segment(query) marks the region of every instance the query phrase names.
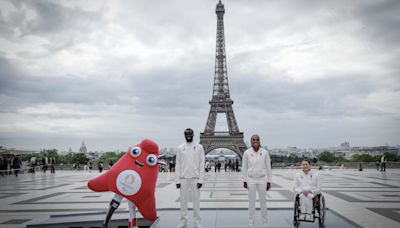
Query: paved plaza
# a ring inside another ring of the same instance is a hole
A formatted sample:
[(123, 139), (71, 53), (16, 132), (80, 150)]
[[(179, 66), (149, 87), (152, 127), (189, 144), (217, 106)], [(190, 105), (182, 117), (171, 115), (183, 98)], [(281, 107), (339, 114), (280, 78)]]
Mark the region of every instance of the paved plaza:
[[(52, 216), (59, 215), (83, 214), (98, 212), (105, 212), (114, 193), (99, 193), (90, 191), (86, 186), (87, 181), (100, 173), (96, 172), (89, 173), (85, 171), (57, 171), (56, 175), (49, 173), (23, 174), (17, 177), (13, 176), (0, 177), (0, 227), (24, 227), (33, 221), (48, 219)], [(329, 170), (320, 171), (328, 210), (327, 215), (326, 227), (380, 227), (389, 228), (400, 227), (400, 169), (390, 169), (385, 172), (379, 172), (375, 170), (365, 170), (361, 172), (351, 169)], [(247, 191), (243, 188), (240, 173), (210, 172), (206, 176), (206, 181), (201, 192), (201, 215), (204, 227), (244, 227), (247, 223), (248, 211)], [(292, 227), (292, 210), (293, 204), (292, 181), (296, 170), (273, 169), (273, 180), (272, 191), (267, 193), (269, 227)], [(157, 185), (156, 194), (160, 220), (157, 227), (174, 227), (178, 224), (179, 216), (179, 193), (173, 181), (174, 173), (160, 173)], [(127, 203), (123, 202), (117, 212), (127, 217), (128, 213)], [(305, 224), (301, 223), (300, 227), (318, 227), (317, 222)], [(260, 212), (257, 210), (258, 220), (260, 224)]]

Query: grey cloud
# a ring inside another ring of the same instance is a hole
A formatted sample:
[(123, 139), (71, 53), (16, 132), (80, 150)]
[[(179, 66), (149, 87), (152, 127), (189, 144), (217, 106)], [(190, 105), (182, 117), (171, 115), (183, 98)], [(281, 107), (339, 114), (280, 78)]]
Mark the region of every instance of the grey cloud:
[[(152, 47), (159, 46), (167, 46), (171, 43), (176, 43), (179, 39), (179, 44), (181, 48), (196, 45), (197, 42), (213, 41), (215, 37), (215, 28), (216, 22), (214, 13), (210, 8), (210, 1), (182, 1), (178, 0), (166, 1), (139, 1), (141, 0), (131, 1), (119, 1), (117, 5), (121, 5), (117, 14), (113, 22), (131, 29), (132, 34), (144, 44)], [(205, 14), (210, 14), (206, 17), (204, 17)]]
[(22, 51), (17, 53), (18, 56), (22, 58), (33, 59), (38, 60), (36, 59), (44, 58), (48, 57), (58, 52), (69, 48), (74, 45), (75, 42), (74, 42), (72, 38), (69, 38), (65, 40), (60, 40), (60, 41), (56, 43), (51, 45), (49, 44), (44, 44), (40, 45), (44, 50), (40, 52), (33, 52), (30, 50)]
[[(3, 112), (15, 112), (21, 108), (50, 103), (71, 104), (83, 109), (81, 114), (62, 113), (40, 114), (52, 119), (70, 118), (75, 119), (88, 117), (87, 110), (94, 109), (98, 111), (107, 106), (119, 105), (129, 110), (122, 115), (133, 116), (137, 122), (149, 122), (154, 129), (143, 128), (143, 135), (157, 131), (157, 137), (162, 141), (178, 141), (171, 132), (178, 132), (189, 124), (202, 131), (206, 120), (212, 89), (214, 62), (216, 21), (214, 0), (202, 1), (132, 1), (109, 2), (97, 10), (90, 11), (75, 7), (66, 7), (55, 1), (10, 1), (18, 10), (6, 16), (2, 8), (0, 16), (0, 34), (15, 44), (30, 36), (49, 41), (47, 44), (17, 53), (13, 59), (4, 51), (0, 51), (4, 57), (0, 58), (0, 102)], [(225, 29), (229, 80), (231, 95), (235, 102), (234, 108), (241, 130), (250, 131), (267, 129), (277, 134), (270, 139), (280, 145), (312, 145), (317, 142), (309, 138), (317, 138), (325, 145), (331, 145), (338, 141), (356, 139), (367, 144), (367, 130), (362, 135), (358, 129), (377, 130), (382, 135), (376, 142), (383, 140), (385, 136), (383, 127), (391, 126), (392, 135), (398, 132), (398, 117), (388, 116), (384, 113), (360, 103), (370, 95), (381, 91), (398, 92), (400, 88), (398, 57), (398, 14), (399, 7), (397, 1), (260, 1), (225, 0)], [(290, 81), (285, 69), (276, 70), (270, 61), (277, 53), (288, 45), (295, 48), (300, 44), (312, 44), (323, 39), (329, 40), (329, 35), (338, 33), (373, 51), (367, 52), (383, 58), (384, 64), (377, 64), (378, 75), (345, 73), (340, 76), (328, 71), (324, 78), (301, 83)], [(36, 75), (24, 70), (26, 61), (31, 61), (39, 67), (54, 63), (54, 54), (67, 49), (70, 58), (87, 50), (73, 47), (77, 44), (87, 44), (94, 49), (100, 60), (88, 61), (96, 69), (84, 68), (88, 75), (78, 75), (72, 71), (51, 75)], [(139, 42), (140, 51), (156, 53), (156, 57), (143, 59), (134, 53), (130, 56), (108, 53), (101, 35), (114, 29), (127, 33), (117, 37), (107, 33), (110, 43), (121, 41), (134, 37), (133, 42)], [(9, 139), (1, 128), (0, 143), (24, 145), (14, 138), (23, 138), (23, 134), (17, 132)], [(348, 116), (366, 118), (377, 117), (384, 123), (342, 122)], [(82, 137), (66, 134), (55, 136), (58, 145)], [(333, 119), (323, 127), (324, 135), (317, 129), (321, 122), (312, 122), (312, 118)], [(270, 38), (277, 40), (291, 38), (295, 40), (279, 45), (267, 43)], [(166, 61), (169, 53), (185, 54), (176, 61)], [(39, 16), (33, 19), (27, 17), (26, 10), (33, 10)], [(260, 110), (261, 114), (255, 122), (250, 115)], [(96, 144), (107, 147), (106, 140), (97, 140)], [(121, 139), (110, 139), (111, 143), (123, 143)], [(353, 27), (353, 23), (361, 23), (364, 27)], [(299, 112), (304, 115), (290, 116), (292, 112)], [(352, 97), (356, 97), (353, 105), (348, 101)], [(49, 134), (43, 133), (38, 135), (45, 139)], [(308, 131), (296, 130), (309, 126)], [(50, 145), (50, 139), (41, 145)], [(397, 141), (391, 136), (390, 143)], [(349, 135), (343, 136), (344, 129)], [(288, 116), (293, 119), (285, 120)]]
[(149, 115), (159, 112), (169, 115), (173, 115), (199, 108), (198, 104), (204, 104), (203, 109), (211, 95), (211, 83), (212, 77), (208, 76), (205, 72), (180, 72), (175, 69), (161, 69), (140, 74), (134, 72), (126, 73), (121, 79), (99, 75), (96, 80), (89, 78), (84, 78), (69, 76), (28, 76), (24, 73), (19, 71), (10, 60), (2, 58), (0, 61), (0, 69), (2, 69), (0, 76), (0, 94), (15, 98), (7, 106), (14, 107), (24, 106), (28, 104), (55, 103), (70, 103), (91, 105), (96, 103), (128, 105), (130, 99), (138, 98), (130, 105), (137, 105), (137, 108), (149, 113)]
[(241, 103), (251, 106), (257, 107), (269, 113), (279, 113), (289, 111), (299, 111), (311, 116), (330, 117), (338, 118), (348, 116), (375, 116), (384, 114), (371, 108), (360, 106), (357, 104), (351, 105), (346, 102), (350, 96), (356, 96), (362, 99), (375, 92), (381, 91), (383, 88), (373, 80), (365, 76), (355, 75), (350, 75), (347, 77), (337, 77), (315, 80), (304, 83), (294, 83), (283, 79), (278, 80), (267, 77), (255, 77), (247, 74), (249, 80), (243, 81), (239, 84), (233, 84), (232, 87), (237, 92), (234, 96), (239, 97)]
[(395, 0), (390, 0), (386, 1), (374, 1), (370, 4), (363, 7), (359, 7), (354, 10), (355, 17), (359, 19), (363, 26), (360, 36), (368, 36), (368, 40), (372, 43), (379, 42), (380, 45), (384, 45), (391, 49), (394, 48), (399, 48), (398, 44), (400, 43), (400, 33), (399, 29), (400, 23), (400, 2)]
[[(74, 7), (72, 8), (63, 6), (55, 1), (9, 1), (17, 10), (8, 12), (9, 16), (6, 18), (2, 12), (0, 15), (0, 34), (11, 41), (16, 42), (22, 42), (22, 39), (27, 36), (36, 36), (49, 42), (40, 46), (46, 51), (39, 52), (28, 50), (18, 53), (20, 57), (29, 58), (41, 58), (50, 56), (59, 51), (70, 47), (79, 42), (83, 42), (88, 39), (89, 34), (96, 31), (99, 25), (105, 25), (104, 16), (106, 9), (100, 8), (96, 11), (88, 11)], [(36, 15), (32, 17), (27, 16), (32, 12)]]
[[(103, 19), (101, 10), (97, 11), (88, 11), (74, 7), (73, 8), (62, 6), (56, 2), (40, 1), (10, 1), (19, 10), (15, 12), (10, 17), (9, 24), (15, 28), (21, 30), (22, 36), (27, 35), (37, 35), (44, 34), (57, 36), (60, 33), (64, 34), (71, 31), (71, 30), (90, 31), (95, 24)], [(27, 11), (32, 11), (37, 15), (33, 18), (27, 18)], [(21, 18), (22, 20), (16, 20), (16, 18)]]

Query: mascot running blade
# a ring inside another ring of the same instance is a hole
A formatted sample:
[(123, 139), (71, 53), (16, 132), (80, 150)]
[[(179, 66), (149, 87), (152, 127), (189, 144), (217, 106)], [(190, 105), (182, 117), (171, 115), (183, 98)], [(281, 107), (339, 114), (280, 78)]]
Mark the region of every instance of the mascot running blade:
[(130, 213), (129, 224), (129, 228), (136, 227), (136, 207), (146, 220), (154, 221), (157, 217), (155, 194), (155, 190), (158, 173), (158, 164), (165, 164), (165, 161), (158, 159), (164, 155), (159, 156), (158, 145), (153, 141), (149, 139), (144, 139), (137, 145), (132, 147), (105, 173), (89, 181), (88, 186), (92, 191), (101, 192), (110, 191), (116, 193), (113, 199), (110, 203), (109, 211), (103, 224), (103, 228), (108, 228), (108, 223), (113, 213), (118, 207), (122, 199), (126, 198), (128, 201)]

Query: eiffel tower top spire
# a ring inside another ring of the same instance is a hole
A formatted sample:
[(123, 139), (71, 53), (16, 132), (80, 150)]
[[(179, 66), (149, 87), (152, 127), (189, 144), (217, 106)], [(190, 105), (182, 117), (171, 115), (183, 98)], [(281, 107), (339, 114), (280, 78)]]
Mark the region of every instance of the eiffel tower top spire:
[(222, 101), (220, 100), (230, 101), (229, 87), (228, 82), (227, 70), (226, 57), (225, 44), (224, 25), (223, 16), (225, 12), (224, 5), (220, 2), (216, 5), (217, 23), (216, 48), (215, 66), (214, 83), (212, 101)]

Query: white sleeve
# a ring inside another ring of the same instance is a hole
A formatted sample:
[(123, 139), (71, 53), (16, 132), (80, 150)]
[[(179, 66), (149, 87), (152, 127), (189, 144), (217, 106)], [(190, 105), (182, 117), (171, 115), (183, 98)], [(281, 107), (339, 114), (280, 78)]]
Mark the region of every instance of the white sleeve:
[(204, 183), (204, 179), (205, 165), (205, 154), (204, 149), (201, 145), (200, 147), (200, 156), (199, 163), (200, 161), (199, 168), (200, 168), (199, 173), (199, 183)]
[(246, 151), (243, 155), (242, 162), (242, 168), (243, 182), (247, 182), (248, 180), (247, 171), (248, 173), (248, 157)]
[(271, 160), (269, 154), (268, 150), (267, 152), (266, 150), (266, 155), (264, 161), (265, 159), (266, 175), (266, 179), (267, 183), (272, 183), (272, 175)]
[(180, 184), (180, 180), (181, 168), (181, 151), (179, 147), (176, 155), (175, 169), (175, 173), (176, 177), (175, 182), (178, 184)]
[(299, 176), (297, 172), (294, 178), (294, 184), (293, 189), (295, 193), (300, 194), (302, 191), (302, 186), (299, 180), (298, 176)]
[(318, 174), (314, 174), (316, 175), (316, 179), (315, 186), (312, 186), (312, 190), (311, 188), (312, 193), (316, 194), (320, 194), (321, 192), (321, 186), (320, 179)]

